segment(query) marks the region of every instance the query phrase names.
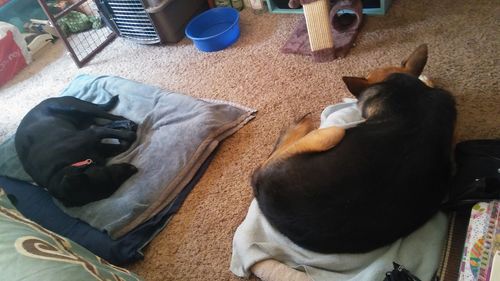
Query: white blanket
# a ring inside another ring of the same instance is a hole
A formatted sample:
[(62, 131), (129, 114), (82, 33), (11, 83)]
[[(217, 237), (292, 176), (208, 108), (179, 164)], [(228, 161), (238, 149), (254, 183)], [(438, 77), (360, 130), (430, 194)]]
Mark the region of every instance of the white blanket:
[(340, 127), (347, 129), (356, 126), (366, 120), (362, 118), (361, 112), (357, 106), (357, 99), (349, 99), (345, 98), (343, 103), (334, 104), (326, 107), (321, 114), (321, 119), (320, 128), (324, 128), (332, 126)]
[[(301, 248), (277, 231), (266, 219), (260, 210), (257, 202), (254, 198), (249, 208), (246, 218), (238, 228), (233, 239), (233, 251), (230, 269), (235, 275), (248, 278), (251, 273), (250, 268), (258, 262), (270, 259), (275, 259), (291, 267), (304, 272), (314, 281), (383, 281), (385, 273), (393, 269), (392, 262), (398, 262), (423, 281), (431, 280), (438, 267), (447, 229), (447, 218), (443, 213), (439, 213), (419, 229), (407, 237), (400, 239), (389, 245), (364, 254), (321, 254)], [(321, 127), (326, 127), (334, 125), (346, 128), (352, 127), (364, 121), (356, 105), (356, 101), (351, 100), (345, 103), (330, 106), (325, 109), (321, 116)], [(370, 239), (370, 230), (366, 229), (366, 238)], [(396, 228), (397, 222), (394, 222)]]
[[(235, 275), (248, 278), (250, 274), (250, 268), (258, 262), (269, 259), (275, 259), (291, 267), (305, 272), (313, 281), (383, 281), (386, 271), (391, 271), (393, 261), (404, 266), (423, 281), (430, 281), (438, 267), (442, 249), (445, 241), (447, 226), (447, 218), (443, 213), (439, 213), (419, 229), (407, 237), (400, 239), (388, 246), (363, 254), (322, 254), (303, 249), (295, 244), (270, 225), (261, 212), (255, 199), (251, 204), (246, 218), (238, 228), (233, 239), (233, 251), (230, 269)], [(365, 237), (370, 238), (369, 228)]]

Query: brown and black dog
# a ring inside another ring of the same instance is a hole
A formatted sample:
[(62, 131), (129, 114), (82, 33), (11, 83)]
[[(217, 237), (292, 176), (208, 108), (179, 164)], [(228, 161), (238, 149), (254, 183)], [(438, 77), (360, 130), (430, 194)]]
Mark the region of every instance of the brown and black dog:
[(262, 213), (276, 229), (301, 247), (321, 253), (355, 253), (366, 252), (388, 244), (414, 231), (428, 220), (438, 211), (446, 193), (451, 171), (452, 141), (456, 116), (455, 102), (450, 93), (441, 89), (430, 87), (417, 78), (421, 73), (427, 61), (427, 45), (422, 45), (414, 51), (401, 67), (390, 67), (374, 70), (367, 78), (343, 77), (344, 82), (357, 99), (359, 107), (366, 121), (353, 128), (345, 129), (334, 127), (319, 129), (314, 128), (312, 119), (305, 116), (281, 135), (272, 154), (252, 175), (252, 187)]

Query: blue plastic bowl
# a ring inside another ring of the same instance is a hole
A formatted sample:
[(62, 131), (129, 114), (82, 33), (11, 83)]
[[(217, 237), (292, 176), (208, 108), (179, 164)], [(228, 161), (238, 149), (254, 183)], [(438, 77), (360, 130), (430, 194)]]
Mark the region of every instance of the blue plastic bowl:
[(186, 36), (193, 41), (194, 45), (201, 51), (210, 52), (218, 51), (226, 48), (238, 40), (240, 34), (239, 23), (239, 13), (235, 8), (219, 7), (208, 10), (193, 18), (186, 27), (185, 32)]

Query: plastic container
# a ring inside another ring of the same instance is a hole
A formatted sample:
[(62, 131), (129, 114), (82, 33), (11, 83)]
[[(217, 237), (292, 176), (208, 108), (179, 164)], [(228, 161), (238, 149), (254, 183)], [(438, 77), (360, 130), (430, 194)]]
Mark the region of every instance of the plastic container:
[(193, 41), (194, 45), (201, 51), (210, 52), (218, 51), (226, 48), (234, 43), (238, 40), (240, 34), (239, 21), (239, 13), (235, 8), (222, 7), (211, 9), (202, 13), (191, 20), (185, 30), (186, 36)]
[[(190, 19), (208, 9), (208, 2), (205, 0), (152, 0), (143, 1), (145, 8), (157, 31), (161, 43), (175, 43), (184, 38), (184, 31)], [(125, 9), (124, 5), (131, 2), (119, 0), (126, 3), (120, 5), (121, 9)], [(141, 19), (136, 19), (137, 22), (141, 22)]]
[(47, 20), (47, 16), (45, 14), (43, 10), (37, 1), (16, 0), (6, 1), (0, 1), (0, 10), (0, 21), (7, 22), (12, 24), (16, 26), (21, 32), (25, 32), (24, 23), (28, 22), (32, 19)]

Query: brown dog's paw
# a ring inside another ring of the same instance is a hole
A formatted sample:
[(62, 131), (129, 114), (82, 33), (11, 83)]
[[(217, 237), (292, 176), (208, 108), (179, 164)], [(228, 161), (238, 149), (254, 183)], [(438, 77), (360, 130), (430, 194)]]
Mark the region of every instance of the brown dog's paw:
[(293, 143), (315, 129), (315, 125), (311, 113), (307, 113), (298, 119), (294, 121), (294, 123), (289, 127), (283, 130), (282, 131), (275, 145), (273, 152), (274, 152)]
[[(312, 122), (312, 112), (309, 112), (305, 114), (300, 117), (295, 119), (294, 121), (294, 125), (296, 125), (302, 122)], [(310, 121), (305, 120), (307, 119), (310, 119)]]

